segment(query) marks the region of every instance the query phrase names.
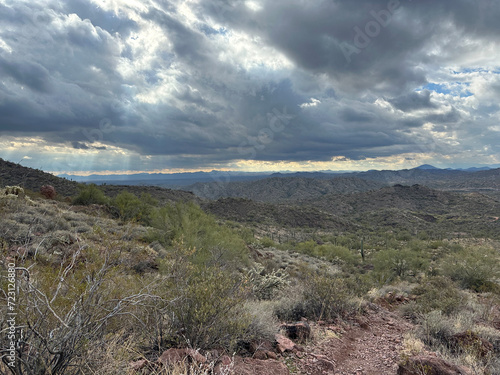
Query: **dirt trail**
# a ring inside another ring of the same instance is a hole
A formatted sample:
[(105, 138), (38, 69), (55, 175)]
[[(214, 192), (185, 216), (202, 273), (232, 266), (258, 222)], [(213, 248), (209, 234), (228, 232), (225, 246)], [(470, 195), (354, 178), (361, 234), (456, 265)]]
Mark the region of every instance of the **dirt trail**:
[(367, 315), (359, 319), (356, 324), (346, 328), (338, 337), (333, 337), (333, 331), (341, 329), (337, 327), (329, 327), (323, 330), (327, 335), (329, 331), (331, 337), (317, 343), (306, 346), (304, 355), (297, 363), (298, 373), (314, 375), (396, 375), (398, 367), (399, 356), (402, 346), (404, 333), (410, 331), (413, 327), (410, 323), (393, 313), (381, 307), (372, 305)]

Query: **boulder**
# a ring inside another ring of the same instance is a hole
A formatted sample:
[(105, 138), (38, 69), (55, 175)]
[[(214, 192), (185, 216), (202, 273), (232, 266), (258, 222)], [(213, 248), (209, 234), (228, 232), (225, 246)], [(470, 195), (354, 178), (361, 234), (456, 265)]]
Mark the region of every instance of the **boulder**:
[(418, 355), (408, 359), (404, 364), (400, 364), (398, 370), (397, 375), (419, 375), (423, 373), (427, 375), (468, 375), (469, 373), (462, 368), (448, 362), (443, 359), (430, 355)]
[(293, 341), (283, 335), (277, 334), (275, 336), (276, 344), (276, 346), (278, 353), (291, 352), (296, 351), (296, 345)]

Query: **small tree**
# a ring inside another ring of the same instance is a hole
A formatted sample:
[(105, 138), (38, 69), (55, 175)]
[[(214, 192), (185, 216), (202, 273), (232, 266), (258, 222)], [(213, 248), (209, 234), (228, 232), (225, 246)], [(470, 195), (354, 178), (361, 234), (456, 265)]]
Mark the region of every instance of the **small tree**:
[(120, 218), (124, 221), (135, 220), (139, 220), (141, 215), (141, 206), (142, 208), (141, 200), (133, 194), (126, 191), (123, 191), (115, 197), (112, 202), (112, 205), (116, 207), (119, 211)]
[(98, 188), (96, 184), (91, 184), (87, 185), (83, 185), (80, 189), (78, 196), (73, 199), (73, 205), (88, 205), (95, 204), (104, 205), (108, 203), (109, 199), (105, 195), (103, 191)]

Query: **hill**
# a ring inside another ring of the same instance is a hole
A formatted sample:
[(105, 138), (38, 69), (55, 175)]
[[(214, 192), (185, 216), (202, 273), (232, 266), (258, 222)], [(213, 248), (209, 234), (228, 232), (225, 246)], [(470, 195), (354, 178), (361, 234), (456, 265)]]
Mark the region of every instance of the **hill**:
[(293, 206), (281, 204), (274, 204), (254, 201), (242, 198), (222, 198), (218, 200), (206, 202), (201, 205), (204, 210), (226, 220), (230, 220), (248, 223), (254, 223), (275, 225), (294, 228), (316, 228), (331, 229), (342, 232), (354, 229), (357, 227), (348, 221), (333, 214), (324, 212), (314, 207), (301, 206)]
[[(71, 181), (65, 178), (55, 176), (40, 170), (30, 168), (14, 163), (0, 159), (0, 187), (5, 186), (20, 186), (38, 193), (42, 185), (52, 185), (60, 196), (74, 196), (78, 194), (79, 188), (82, 184), (75, 181)], [(153, 186), (106, 185), (101, 185), (100, 188), (105, 194), (111, 198), (126, 190), (138, 196), (144, 193), (149, 194), (161, 203), (177, 201), (199, 201), (199, 199), (189, 192), (179, 190), (175, 190)]]
[(474, 171), (468, 171), (437, 169), (421, 169), (417, 168), (397, 171), (390, 170), (359, 172), (348, 174), (359, 178), (371, 181), (375, 181), (386, 185), (403, 184), (408, 185), (419, 184), (438, 189), (456, 191), (480, 191), (494, 195), (498, 195), (500, 191), (500, 168), (494, 169)]
[(12, 186), (14, 185), (29, 189), (33, 191), (38, 192), (41, 186), (46, 185), (52, 185), (58, 193), (65, 196), (77, 195), (79, 183), (55, 176), (37, 169), (28, 168), (21, 165), (0, 159), (0, 186)]
[(462, 193), (442, 191), (416, 184), (411, 186), (396, 185), (391, 187), (385, 187), (377, 191), (363, 192), (346, 195), (328, 195), (318, 199), (307, 201), (302, 204), (315, 207), (329, 213), (334, 213), (340, 217), (347, 218), (359, 224), (374, 228), (389, 227), (408, 230), (412, 232), (416, 230), (424, 230), (444, 233), (459, 232), (479, 234), (487, 232), (492, 234), (500, 232), (500, 223), (497, 216), (500, 211), (500, 202), (494, 198), (478, 193)]
[(197, 196), (213, 200), (225, 197), (234, 197), (250, 199), (257, 201), (274, 203), (299, 201), (315, 199), (333, 193), (341, 194), (366, 191), (380, 188), (385, 185), (380, 183), (353, 177), (339, 177), (331, 178), (331, 175), (329, 179), (325, 179), (298, 177), (274, 177), (245, 182), (237, 182), (219, 183), (215, 182), (205, 183), (198, 183), (184, 189), (191, 191)]

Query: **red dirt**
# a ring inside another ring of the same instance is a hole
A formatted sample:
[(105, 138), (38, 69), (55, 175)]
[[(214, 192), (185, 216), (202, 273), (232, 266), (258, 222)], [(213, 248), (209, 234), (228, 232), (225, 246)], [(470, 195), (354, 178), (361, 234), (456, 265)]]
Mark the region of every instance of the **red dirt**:
[[(400, 358), (399, 354), (402, 348), (403, 335), (413, 328), (412, 324), (393, 313), (379, 306), (371, 305), (368, 313), (352, 325), (348, 327), (338, 337), (331, 337), (319, 342), (312, 343), (306, 346), (301, 358), (295, 361), (299, 374), (321, 375), (325, 374), (332, 375), (396, 375)], [(317, 327), (318, 336), (332, 330), (339, 330), (339, 327)]]

